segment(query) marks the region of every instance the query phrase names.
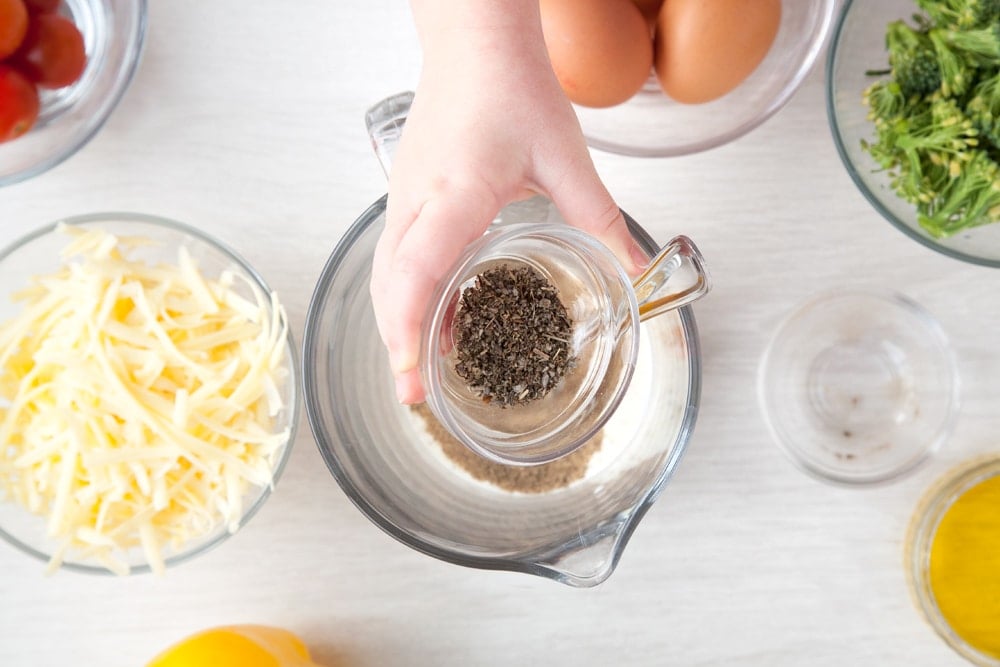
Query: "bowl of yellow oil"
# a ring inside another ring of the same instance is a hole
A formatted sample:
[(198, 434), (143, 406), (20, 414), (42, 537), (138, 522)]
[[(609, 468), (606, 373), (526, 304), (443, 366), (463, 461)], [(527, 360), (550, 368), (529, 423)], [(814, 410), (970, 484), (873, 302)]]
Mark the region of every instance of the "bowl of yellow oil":
[(1000, 454), (971, 461), (946, 474), (924, 496), (912, 521), (907, 539), (906, 550), (908, 578), (917, 604), (932, 627), (953, 649), (974, 664), (986, 667), (1000, 667)]

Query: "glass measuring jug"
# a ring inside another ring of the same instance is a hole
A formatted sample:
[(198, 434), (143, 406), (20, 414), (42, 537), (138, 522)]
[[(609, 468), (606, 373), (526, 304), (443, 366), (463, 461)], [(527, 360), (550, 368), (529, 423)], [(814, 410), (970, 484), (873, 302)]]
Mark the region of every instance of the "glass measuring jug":
[[(386, 196), (382, 196), (358, 216), (337, 244), (317, 282), (305, 320), (302, 365), (306, 412), (316, 444), (335, 482), (370, 522), (403, 545), (430, 556), (459, 566), (524, 573), (579, 587), (597, 586), (614, 572), (635, 529), (672, 477), (693, 435), (700, 402), (702, 356), (693, 308), (680, 307), (643, 323), (636, 368), (623, 401), (601, 432), (601, 445), (579, 480), (540, 492), (511, 492), (472, 477), (447, 458), (438, 442), (428, 436), (423, 420), (397, 401), (389, 361), (376, 329), (369, 289), (374, 249), (385, 222)], [(538, 197), (509, 205), (501, 211), (495, 225), (526, 221), (537, 225), (562, 222), (558, 212), (547, 199)], [(372, 142), (377, 153), (391, 153), (385, 142), (402, 127), (410, 96), (404, 93), (381, 104), (398, 107), (399, 119), (381, 126), (382, 134)], [(651, 257), (659, 246), (626, 212), (625, 219), (635, 241)]]

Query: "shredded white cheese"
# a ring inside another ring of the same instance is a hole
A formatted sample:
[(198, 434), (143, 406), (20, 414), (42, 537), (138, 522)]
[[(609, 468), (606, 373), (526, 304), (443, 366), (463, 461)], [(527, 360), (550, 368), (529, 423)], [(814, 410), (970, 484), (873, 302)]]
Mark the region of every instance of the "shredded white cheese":
[(56, 273), (38, 277), (14, 298), (24, 306), (19, 314), (0, 326), (0, 498), (13, 501), (46, 518), (48, 534), (55, 543), (48, 570), (55, 570), (65, 559), (92, 560), (121, 575), (129, 572), (127, 552), (140, 548), (153, 572), (163, 573), (165, 557), (225, 526), (232, 533), (239, 527), (247, 494), (252, 488), (271, 485), (274, 464), (290, 433), (287, 428), (275, 433), (275, 418), (283, 407), (280, 388), (287, 379), (285, 352), (289, 324), (274, 293), (267, 297), (246, 280), (254, 301), (241, 297), (234, 288), (238, 276), (227, 271), (214, 281), (202, 275), (187, 250), (181, 247), (176, 265), (152, 265), (130, 258), (130, 250), (152, 242), (136, 238), (120, 238), (100, 230), (63, 227), (72, 240), (62, 254), (63, 265)]

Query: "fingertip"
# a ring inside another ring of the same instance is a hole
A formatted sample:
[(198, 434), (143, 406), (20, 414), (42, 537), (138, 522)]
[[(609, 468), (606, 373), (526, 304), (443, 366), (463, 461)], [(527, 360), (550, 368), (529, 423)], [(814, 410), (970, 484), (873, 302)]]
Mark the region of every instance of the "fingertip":
[(598, 230), (591, 231), (615, 256), (621, 266), (628, 275), (634, 278), (644, 272), (649, 265), (651, 260), (647, 253), (632, 235), (622, 217), (621, 225), (610, 225), (602, 232)]
[(404, 346), (395, 340), (390, 336), (389, 348), (390, 364), (392, 371), (395, 376), (401, 376), (416, 370), (418, 362), (418, 354), (417, 350), (408, 345)]
[(598, 234), (597, 238), (603, 242), (612, 252), (628, 275), (635, 277), (642, 273), (648, 266), (650, 262), (649, 256), (632, 235), (622, 216), (621, 222), (610, 225), (603, 232)]
[(650, 261), (649, 256), (637, 242), (633, 241), (629, 253), (629, 257), (633, 265), (629, 273), (633, 276), (640, 274), (648, 268)]
[(599, 181), (595, 172), (589, 171), (576, 180), (562, 182), (559, 190), (549, 192), (550, 197), (568, 223), (592, 235), (606, 246), (615, 256), (626, 273), (632, 276), (642, 273), (648, 265), (649, 258), (633, 237), (622, 211), (606, 189)]
[(425, 398), (425, 393), (418, 373), (415, 368), (410, 371), (395, 375), (395, 389), (398, 402), (404, 405), (411, 405), (423, 402)]

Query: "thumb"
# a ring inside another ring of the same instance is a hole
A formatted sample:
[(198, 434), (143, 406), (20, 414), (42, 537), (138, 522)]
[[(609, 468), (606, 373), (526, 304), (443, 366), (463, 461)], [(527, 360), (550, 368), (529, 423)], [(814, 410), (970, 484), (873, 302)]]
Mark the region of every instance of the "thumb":
[(422, 327), (435, 290), (467, 246), (481, 236), (492, 220), (498, 207), (496, 200), (488, 191), (455, 185), (444, 196), (436, 196), (425, 201), (415, 218), (402, 235), (377, 280), (380, 286), (372, 290), (373, 302), (380, 324), (380, 332), (387, 347), (400, 401), (404, 403), (420, 402), (424, 396), (417, 369)]
[(568, 223), (594, 236), (611, 249), (628, 274), (635, 276), (645, 268), (649, 261), (649, 257), (632, 237), (621, 211), (599, 178), (587, 153), (585, 159), (576, 160), (555, 186), (547, 189), (547, 193)]

